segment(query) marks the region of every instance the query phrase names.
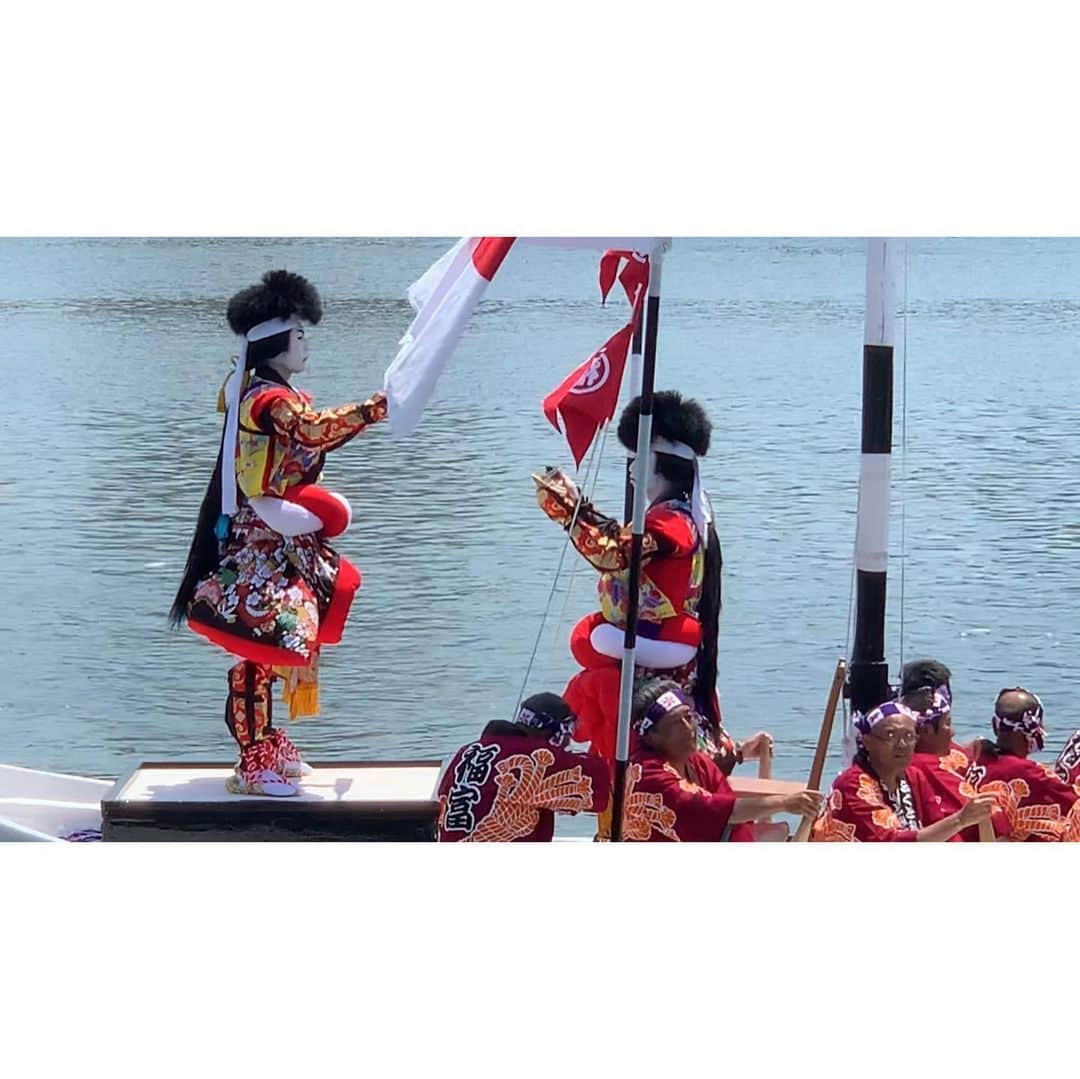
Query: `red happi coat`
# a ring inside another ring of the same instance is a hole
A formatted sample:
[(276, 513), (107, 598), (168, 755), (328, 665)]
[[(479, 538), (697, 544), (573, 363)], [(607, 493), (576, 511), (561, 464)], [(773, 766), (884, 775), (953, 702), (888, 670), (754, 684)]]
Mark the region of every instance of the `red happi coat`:
[[(965, 777), (970, 763), (968, 755), (954, 743), (945, 757), (929, 753), (915, 753), (908, 772), (919, 771), (933, 795), (937, 798), (944, 816), (948, 816), (959, 811), (977, 793)], [(996, 804), (990, 817), (995, 833), (999, 837), (1009, 836), (1012, 830), (1007, 815)], [(959, 833), (962, 841), (975, 842), (979, 841), (978, 826), (972, 826)]]
[[(837, 777), (823, 811), (814, 824), (811, 838), (815, 841), (854, 842), (892, 842), (915, 841), (918, 830), (904, 827), (895, 810), (889, 805), (880, 781), (856, 762)], [(944, 819), (947, 814), (942, 807), (941, 802), (919, 769), (909, 767), (905, 774), (912, 793), (915, 812), (920, 828)]]
[(648, 748), (642, 748), (632, 756), (629, 766), (622, 826), (622, 838), (627, 841), (753, 841), (753, 827), (748, 823), (728, 825), (737, 799), (725, 776), (706, 753), (696, 751), (687, 761), (698, 782), (685, 778), (662, 756)]
[(555, 813), (600, 812), (607, 806), (611, 784), (608, 766), (601, 760), (562, 750), (520, 734), (486, 734), (458, 750), (442, 778), (439, 790), (439, 842), (505, 842), (516, 841), (549, 842), (553, 838)]
[(1076, 730), (1066, 743), (1055, 764), (1055, 771), (1062, 780), (1069, 784), (1080, 784), (1080, 730)]
[(1013, 841), (1051, 841), (1080, 842), (1080, 786), (1067, 783), (1051, 768), (1031, 759), (989, 751), (986, 742), (978, 742), (974, 749), (974, 756), (965, 778), (977, 792), (993, 794), (998, 805), (1010, 823)]

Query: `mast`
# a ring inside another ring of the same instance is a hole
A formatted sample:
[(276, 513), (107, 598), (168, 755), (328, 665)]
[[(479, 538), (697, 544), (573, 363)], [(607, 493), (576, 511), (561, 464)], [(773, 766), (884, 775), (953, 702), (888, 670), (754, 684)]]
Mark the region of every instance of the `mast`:
[(893, 399), (894, 338), (896, 307), (896, 269), (904, 246), (901, 239), (871, 239), (867, 241), (866, 276), (866, 302), (863, 359), (861, 457), (855, 549), (856, 585), (856, 609), (853, 650), (850, 668), (850, 696), (853, 711), (865, 713), (891, 697), (885, 653), (885, 628)]
[(632, 541), (629, 571), (627, 612), (621, 673), (619, 713), (616, 743), (614, 788), (612, 794), (612, 814), (611, 841), (621, 841), (626, 775), (628, 763), (631, 710), (633, 692), (636, 643), (636, 627), (639, 609), (644, 523), (647, 506), (651, 437), (662, 263), (666, 245), (651, 256), (640, 394), (641, 400), (637, 438), (637, 451), (634, 463), (634, 486), (632, 504)]
[[(632, 338), (630, 361), (630, 401), (641, 393), (642, 376), (642, 342), (647, 312), (643, 310)], [(631, 457), (627, 455), (627, 472), (625, 480), (623, 521), (629, 523), (632, 517), (633, 507), (633, 486), (630, 480)]]

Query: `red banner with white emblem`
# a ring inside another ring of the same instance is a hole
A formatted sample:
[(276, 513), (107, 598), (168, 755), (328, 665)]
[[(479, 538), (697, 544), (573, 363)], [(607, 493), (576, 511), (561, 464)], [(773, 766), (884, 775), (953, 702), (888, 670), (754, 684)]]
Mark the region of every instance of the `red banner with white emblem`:
[(580, 466), (600, 427), (612, 419), (617, 406), (627, 357), (635, 330), (639, 322), (649, 277), (649, 258), (630, 251), (607, 251), (600, 261), (600, 284), (602, 300), (606, 299), (617, 278), (623, 287), (631, 306), (631, 320), (566, 377), (542, 402), (543, 411), (549, 422), (559, 431), (559, 416), (576, 466)]

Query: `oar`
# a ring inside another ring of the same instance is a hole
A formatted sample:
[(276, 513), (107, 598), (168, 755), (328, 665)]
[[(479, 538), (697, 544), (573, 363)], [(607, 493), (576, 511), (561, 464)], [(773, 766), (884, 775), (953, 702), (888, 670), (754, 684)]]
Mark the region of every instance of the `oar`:
[[(758, 779), (771, 780), (772, 776), (772, 771), (773, 749), (771, 744), (767, 744), (762, 749), (758, 762)], [(759, 819), (764, 823), (768, 823), (772, 821), (772, 815), (767, 815)]]
[(991, 819), (988, 819), (979, 823), (978, 828), (979, 842), (996, 842), (996, 836)]
[[(814, 758), (807, 786), (811, 790), (819, 790), (835, 714), (841, 695), (846, 675), (847, 665), (845, 659), (841, 658), (838, 662), (834, 676), (824, 714)], [(803, 818), (794, 838), (795, 842), (808, 842), (814, 818), (808, 816)]]
[(771, 744), (764, 747), (759, 758), (759, 779), (772, 779), (772, 771), (773, 749)]

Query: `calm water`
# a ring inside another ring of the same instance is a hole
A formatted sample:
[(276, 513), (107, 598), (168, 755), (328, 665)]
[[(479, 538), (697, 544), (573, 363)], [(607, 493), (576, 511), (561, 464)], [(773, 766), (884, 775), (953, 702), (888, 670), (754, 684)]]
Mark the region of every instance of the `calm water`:
[[(18, 240), (0, 239), (0, 307), (6, 392), (0, 434), (0, 531), (5, 539), (5, 616), (0, 623), (0, 761), (113, 777), (146, 758), (216, 759), (232, 753), (222, 718), (226, 658), (189, 632), (170, 631), (165, 622), (220, 434), (214, 404), (233, 343), (222, 317), (229, 295), (281, 264), (313, 279), (327, 307), (302, 385), (328, 406), (375, 390), (411, 316), (404, 290), (448, 245), (448, 240)], [(338, 544), (365, 576), (344, 643), (324, 657), (323, 716), (292, 728), (293, 737), (314, 758), (442, 757), (514, 704), (548, 603), (564, 535), (535, 509), (530, 470), (571, 461), (565, 445), (540, 414), (540, 398), (625, 319), (625, 304), (599, 305), (594, 254), (513, 250), (460, 346), (420, 430), (406, 441), (375, 430), (332, 456), (326, 480), (353, 501), (355, 526)], [(889, 657), (937, 655), (955, 670), (956, 722), (964, 736), (984, 731), (1000, 687), (1023, 683), (1043, 696), (1051, 731), (1048, 761), (1079, 721), (1074, 703), (1080, 581), (1080, 446), (1075, 403), (1080, 397), (1080, 240), (911, 240), (908, 244), (906, 380), (898, 341)], [(778, 738), (777, 774), (796, 777), (807, 771), (834, 662), (846, 647), (857, 485), (864, 264), (861, 240), (678, 239), (665, 266), (658, 386), (693, 392), (714, 418), (714, 447), (703, 465), (725, 551), (725, 607), (721, 625), (721, 695), (728, 724), (741, 736), (766, 727)], [(565, 644), (571, 622), (592, 608), (595, 577), (585, 567), (560, 579), (528, 687), (559, 690), (575, 669)], [(612, 435), (601, 462), (595, 501), (621, 507), (622, 461)]]

